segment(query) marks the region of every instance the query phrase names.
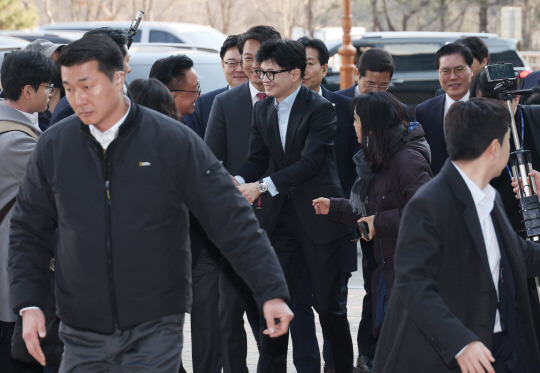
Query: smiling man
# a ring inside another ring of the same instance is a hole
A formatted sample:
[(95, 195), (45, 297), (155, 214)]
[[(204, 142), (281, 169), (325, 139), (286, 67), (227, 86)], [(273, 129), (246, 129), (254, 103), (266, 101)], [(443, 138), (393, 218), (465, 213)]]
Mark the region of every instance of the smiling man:
[(432, 155), (431, 168), (435, 175), (439, 172), (448, 156), (444, 134), (444, 117), (453, 103), (457, 101), (467, 101), (469, 98), (469, 87), (472, 77), (471, 67), (474, 59), (471, 51), (468, 47), (456, 42), (442, 47), (435, 53), (435, 66), (439, 73), (439, 79), (441, 86), (445, 93), (444, 95), (437, 96), (418, 105), (415, 111), (415, 120), (421, 123), (425, 132), (425, 137), (430, 146)]
[(195, 108), (195, 104), (201, 93), (200, 83), (192, 60), (187, 55), (179, 54), (157, 60), (153, 65), (149, 77), (157, 79), (164, 83), (172, 93), (176, 106), (182, 117), (193, 113)]
[[(237, 45), (242, 59), (242, 67), (248, 81), (216, 96), (212, 106), (205, 135), (205, 141), (230, 174), (235, 174), (244, 163), (248, 154), (249, 140), (253, 109), (255, 103), (265, 98), (264, 87), (255, 72), (259, 65), (255, 58), (256, 54), (262, 43), (270, 39), (280, 39), (280, 34), (272, 26), (258, 25), (251, 28), (239, 36)], [(244, 325), (244, 313), (246, 313), (255, 339), (259, 345), (259, 314), (251, 292), (244, 282), (235, 272), (229, 263), (222, 261), (219, 279), (219, 313), (224, 352), (224, 364), (223, 369), (225, 373), (249, 372), (246, 364), (247, 348), (247, 341)], [(267, 229), (271, 199), (263, 196), (253, 207), (256, 215), (263, 229)]]
[(10, 282), (14, 311), (22, 314), (24, 339), (29, 352), (44, 366), (45, 360), (38, 337), (46, 337), (44, 316), (41, 310), (47, 288), (44, 278), (51, 254), (56, 258), (57, 310), (60, 320), (59, 333), (65, 347), (60, 372), (97, 371), (129, 371), (178, 372), (181, 357), (184, 314), (191, 309), (191, 257), (189, 247), (189, 211), (195, 215), (212, 240), (249, 285), (259, 306), (267, 318), (267, 335), (276, 337), (286, 333), (292, 314), (285, 303), (288, 293), (283, 273), (266, 235), (259, 227), (251, 209), (234, 186), (227, 172), (195, 133), (176, 121), (134, 103), (123, 94), (124, 75), (121, 51), (112, 40), (103, 35), (90, 35), (68, 45), (62, 52), (59, 59), (66, 96), (77, 115), (48, 130), (36, 146), (20, 188), (12, 220), (9, 254)]
[[(312, 200), (319, 194), (327, 196), (342, 196), (333, 145), (336, 128), (336, 116), (334, 106), (328, 101), (302, 84), (307, 62), (305, 48), (300, 42), (288, 40), (269, 40), (261, 45), (256, 57), (260, 67), (256, 72), (270, 98), (255, 104), (248, 159), (237, 175), (239, 188), (250, 204), (262, 194), (270, 193), (273, 200), (270, 212), (270, 224), (268, 232), (285, 274), (292, 293), (296, 290), (297, 276), (301, 261), (305, 260), (308, 274), (313, 290), (313, 304), (319, 315), (323, 331), (331, 343), (331, 352), (337, 372), (351, 373), (353, 368), (353, 349), (345, 307), (340, 303), (342, 264), (341, 239), (352, 232), (349, 228), (317, 215), (310, 209)], [(286, 372), (288, 335), (272, 340), (262, 337), (258, 372)], [(271, 159), (274, 171), (270, 176), (262, 178), (269, 165)]]

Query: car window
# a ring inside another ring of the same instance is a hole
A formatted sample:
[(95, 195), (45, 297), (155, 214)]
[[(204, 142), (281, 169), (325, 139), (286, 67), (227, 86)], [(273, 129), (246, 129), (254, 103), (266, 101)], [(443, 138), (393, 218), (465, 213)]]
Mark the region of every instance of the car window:
[(395, 44), (387, 44), (383, 45), (384, 49), (391, 53), (393, 57), (395, 65), (395, 71), (404, 72), (404, 71), (435, 70), (434, 61), (434, 55), (441, 46), (439, 43), (397, 43)]
[(162, 31), (155, 30), (151, 30), (149, 36), (149, 42), (160, 43), (183, 43), (185, 42), (181, 40), (174, 35), (170, 33)]

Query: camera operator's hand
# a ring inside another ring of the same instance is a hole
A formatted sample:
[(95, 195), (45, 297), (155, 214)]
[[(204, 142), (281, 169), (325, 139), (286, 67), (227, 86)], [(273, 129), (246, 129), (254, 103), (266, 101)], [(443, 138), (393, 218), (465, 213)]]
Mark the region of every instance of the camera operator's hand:
[[(527, 175), (534, 178), (537, 190), (540, 190), (540, 172), (536, 171), (537, 170), (533, 170)], [(515, 198), (519, 200), (518, 194), (517, 196), (518, 190), (518, 180), (517, 182), (513, 176), (512, 178), (512, 183), (513, 191), (516, 195)]]

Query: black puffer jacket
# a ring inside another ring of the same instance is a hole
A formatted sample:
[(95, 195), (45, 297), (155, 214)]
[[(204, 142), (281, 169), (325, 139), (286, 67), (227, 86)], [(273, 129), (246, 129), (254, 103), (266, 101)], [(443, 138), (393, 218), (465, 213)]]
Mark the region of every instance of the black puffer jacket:
[[(17, 198), (17, 204), (13, 217), (9, 260), (11, 285), (15, 311), (28, 306), (43, 306), (45, 292), (45, 271), (52, 251), (56, 257), (57, 312), (62, 321), (71, 327), (107, 334), (112, 333), (116, 324), (122, 330), (167, 315), (190, 311), (191, 303), (191, 262), (188, 234), (188, 209), (192, 211), (225, 256), (253, 290), (259, 304), (274, 298), (288, 299), (288, 292), (281, 268), (265, 234), (259, 227), (250, 207), (232, 183), (228, 174), (206, 146), (190, 129), (167, 117), (132, 103), (131, 110), (118, 135), (105, 152), (77, 117), (73, 116), (50, 128), (40, 140), (31, 158)], [(51, 244), (56, 227), (58, 231), (58, 244), (55, 249)]]
[[(375, 215), (374, 222), (375, 235), (373, 244), (374, 256), (377, 266), (372, 276), (373, 314), (375, 316), (376, 299), (380, 275), (384, 267), (387, 302), (389, 298), (394, 278), (394, 271), (393, 262), (400, 219), (405, 205), (419, 188), (431, 179), (433, 175), (429, 166), (431, 157), (429, 146), (424, 137), (424, 133), (420, 124), (414, 122), (409, 125), (410, 130), (401, 142), (392, 149), (393, 154), (387, 167), (380, 170), (370, 184), (367, 195), (368, 203), (366, 208), (367, 216)], [(347, 199), (331, 199), (330, 209), (328, 217), (333, 220), (357, 227), (357, 222), (362, 216), (354, 213)], [(376, 335), (379, 330), (375, 330)]]

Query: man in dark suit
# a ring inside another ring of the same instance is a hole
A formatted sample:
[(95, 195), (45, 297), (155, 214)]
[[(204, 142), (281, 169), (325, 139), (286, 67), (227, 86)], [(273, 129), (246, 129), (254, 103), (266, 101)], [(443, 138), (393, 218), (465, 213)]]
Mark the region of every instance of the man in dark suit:
[(371, 48), (362, 54), (358, 60), (357, 66), (355, 69), (355, 76), (356, 84), (344, 90), (337, 91), (337, 93), (351, 98), (373, 91), (386, 91), (390, 85), (394, 70), (394, 62), (390, 53), (384, 49), (378, 48)]
[[(261, 66), (255, 61), (256, 54), (262, 42), (274, 38), (280, 38), (280, 34), (271, 26), (254, 26), (239, 37), (238, 44), (239, 51), (242, 56), (242, 66), (249, 81), (216, 96), (213, 103), (205, 135), (205, 141), (217, 158), (223, 161), (224, 166), (230, 174), (234, 175), (240, 168), (245, 161), (248, 153), (250, 130), (252, 118), (253, 105), (265, 96), (263, 83), (254, 72)], [(246, 363), (247, 351), (247, 342), (243, 316), (246, 311), (255, 339), (259, 345), (259, 314), (251, 292), (242, 279), (237, 275), (228, 262), (222, 261), (219, 279), (219, 313), (224, 351), (224, 373), (248, 372)], [(253, 207), (262, 229), (266, 229), (271, 199), (263, 196)]]
[(474, 98), (467, 102), (458, 102), (451, 107), (446, 118), (445, 133), (450, 159), (445, 164), (438, 176), (419, 190), (405, 208), (401, 222), (395, 256), (395, 283), (378, 343), (373, 372), (471, 372), (540, 372), (540, 356), (535, 336), (527, 288), (527, 278), (540, 275), (540, 247), (531, 241), (525, 241), (514, 232), (505, 214), (499, 195), (488, 183), (493, 178), (499, 175), (507, 163), (510, 149), (510, 115), (506, 107), (498, 101), (482, 98)]
[[(325, 45), (321, 40), (302, 37), (298, 41), (306, 47), (307, 66), (302, 83), (307, 87), (325, 98), (332, 103), (336, 111), (337, 119), (337, 126), (334, 138), (334, 147), (337, 169), (344, 195), (349, 196), (352, 185), (356, 178), (356, 169), (352, 158), (359, 148), (358, 141), (354, 130), (352, 112), (350, 108), (350, 99), (332, 92), (321, 86), (322, 79), (327, 75), (329, 54)], [(298, 373), (320, 371), (320, 353), (315, 331), (314, 317), (312, 307), (313, 303), (312, 290), (307, 271), (303, 262), (295, 298), (293, 298), (292, 309), (295, 314), (294, 322), (290, 326), (293, 345), (293, 360)], [(342, 244), (343, 256), (341, 303), (346, 307), (347, 301), (347, 284), (352, 272), (357, 271), (357, 246), (354, 240), (354, 234), (343, 238)], [(325, 372), (332, 372), (334, 368), (327, 339), (324, 338), (323, 356), (325, 363)]]
[[(473, 55), (473, 62), (471, 66), (472, 79), (482, 72), (484, 68), (488, 63), (489, 59), (489, 51), (486, 44), (481, 39), (477, 37), (471, 36), (472, 37), (467, 37), (456, 40), (456, 42), (464, 45), (468, 47), (471, 51)], [(445, 91), (441, 88), (436, 91), (435, 96), (444, 95)]]
[[(328, 196), (343, 196), (337, 171), (333, 144), (336, 127), (336, 114), (332, 104), (319, 95), (301, 84), (306, 66), (306, 55), (304, 46), (299, 42), (287, 40), (270, 40), (262, 44), (256, 57), (261, 66), (257, 73), (264, 84), (268, 98), (255, 105), (252, 125), (248, 160), (237, 174), (240, 190), (251, 204), (263, 193), (269, 193), (273, 198), (269, 234), (287, 279), (290, 291), (295, 294), (300, 263), (305, 260), (309, 279), (312, 285), (314, 306), (318, 313), (323, 331), (331, 343), (331, 352), (337, 372), (351, 373), (353, 368), (353, 351), (346, 310), (340, 302), (342, 266), (341, 238), (350, 234), (352, 229), (319, 216), (312, 211), (312, 201), (319, 193)], [(261, 355), (258, 368), (258, 372), (285, 372), (288, 336), (273, 341), (264, 336), (261, 342)], [(270, 163), (271, 158), (275, 170), (270, 176), (262, 178)]]
[(205, 134), (210, 113), (214, 99), (217, 95), (246, 82), (248, 80), (242, 66), (241, 54), (238, 49), (238, 35), (230, 35), (224, 42), (220, 50), (221, 64), (225, 78), (228, 84), (228, 86), (204, 94), (196, 100), (194, 112), (183, 117), (183, 122), (203, 138)]
[(459, 43), (452, 43), (442, 47), (435, 53), (435, 66), (439, 73), (439, 80), (442, 88), (446, 94), (434, 97), (418, 105), (415, 110), (415, 120), (420, 122), (425, 132), (425, 137), (430, 146), (432, 155), (431, 168), (434, 175), (439, 172), (448, 156), (446, 150), (446, 146), (443, 127), (444, 123), (444, 118), (450, 107), (455, 101), (467, 101), (469, 98), (469, 86), (471, 81), (472, 75), (471, 67), (473, 63), (473, 55), (469, 48)]

